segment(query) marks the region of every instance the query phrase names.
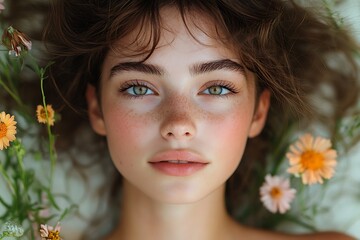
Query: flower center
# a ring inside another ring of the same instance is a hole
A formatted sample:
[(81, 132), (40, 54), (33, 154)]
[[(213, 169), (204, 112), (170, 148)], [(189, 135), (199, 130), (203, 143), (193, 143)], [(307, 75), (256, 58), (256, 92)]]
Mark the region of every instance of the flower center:
[(46, 114), (45, 109), (42, 109), (40, 112), (40, 116), (45, 119), (46, 119)]
[(307, 150), (309, 151), (305, 151), (301, 156), (301, 163), (304, 168), (308, 170), (317, 170), (323, 168), (324, 158), (322, 154), (312, 150)]
[(1, 122), (0, 123), (0, 138), (2, 138), (6, 136), (7, 132), (7, 127), (5, 123)]
[(273, 199), (277, 199), (281, 197), (282, 195), (282, 191), (277, 187), (273, 187), (270, 192), (270, 194)]
[(51, 230), (53, 231), (49, 231), (49, 234), (47, 238), (45, 239), (54, 240), (59, 240), (61, 239), (59, 233), (59, 231), (57, 231)]

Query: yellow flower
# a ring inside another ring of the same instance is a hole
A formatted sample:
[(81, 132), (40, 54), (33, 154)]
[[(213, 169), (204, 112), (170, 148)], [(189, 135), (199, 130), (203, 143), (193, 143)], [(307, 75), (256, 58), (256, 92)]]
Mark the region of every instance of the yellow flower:
[(334, 169), (337, 163), (336, 160), (337, 154), (335, 150), (331, 148), (331, 144), (330, 140), (325, 138), (319, 137), (314, 138), (311, 134), (306, 134), (301, 136), (297, 142), (290, 146), (290, 152), (287, 153), (287, 157), (291, 166), (287, 171), (293, 174), (302, 176), (302, 182), (305, 184), (323, 183), (323, 179), (330, 179), (334, 175), (335, 171)]
[(42, 239), (43, 240), (62, 240), (61, 236), (60, 235), (61, 228), (60, 223), (57, 223), (57, 224), (54, 229), (52, 226), (50, 226), (42, 224), (40, 226), (40, 235)]
[(36, 113), (38, 122), (46, 124), (47, 122), (47, 118), (48, 116), (49, 125), (53, 126), (54, 124), (55, 118), (54, 120), (55, 114), (51, 104), (46, 106), (47, 116), (44, 108), (42, 105), (38, 105), (37, 108)]
[(10, 114), (6, 114), (5, 112), (1, 112), (0, 115), (0, 150), (6, 149), (8, 147), (10, 142), (15, 140), (17, 138), (15, 137), (16, 131), (16, 121), (14, 121), (14, 116), (10, 116)]
[(27, 35), (16, 29), (11, 26), (4, 30), (2, 37), (2, 42), (8, 49), (9, 50), (9, 54), (13, 54), (16, 56), (20, 56), (22, 52), (27, 52), (25, 51), (31, 50), (32, 44)]

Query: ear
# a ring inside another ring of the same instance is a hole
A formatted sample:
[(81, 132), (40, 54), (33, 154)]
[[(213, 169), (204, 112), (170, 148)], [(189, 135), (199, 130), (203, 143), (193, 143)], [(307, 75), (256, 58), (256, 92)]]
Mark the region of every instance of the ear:
[(253, 117), (248, 136), (251, 138), (257, 136), (262, 130), (265, 124), (267, 118), (267, 114), (269, 109), (270, 103), (270, 94), (269, 90), (265, 89), (263, 91), (259, 97), (257, 105)]
[(86, 93), (86, 97), (88, 109), (88, 114), (91, 125), (93, 129), (97, 134), (105, 136), (106, 134), (105, 126), (104, 121), (96, 91), (95, 87), (89, 84), (87, 86)]

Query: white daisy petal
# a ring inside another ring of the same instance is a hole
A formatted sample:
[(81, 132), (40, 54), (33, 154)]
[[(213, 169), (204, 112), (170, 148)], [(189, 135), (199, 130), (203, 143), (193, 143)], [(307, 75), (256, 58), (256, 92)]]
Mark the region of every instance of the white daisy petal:
[(273, 213), (279, 212), (282, 214), (289, 210), (291, 201), (293, 200), (295, 196), (296, 190), (290, 188), (290, 183), (288, 179), (283, 179), (282, 177), (276, 176), (266, 175), (264, 184), (260, 188), (260, 199), (268, 210)]

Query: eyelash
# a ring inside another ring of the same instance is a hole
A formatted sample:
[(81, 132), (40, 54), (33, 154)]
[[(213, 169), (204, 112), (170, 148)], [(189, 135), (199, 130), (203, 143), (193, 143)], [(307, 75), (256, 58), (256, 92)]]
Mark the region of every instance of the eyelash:
[[(218, 80), (220, 81), (213, 81), (209, 82), (205, 85), (205, 89), (201, 91), (202, 95), (208, 95), (220, 97), (228, 97), (229, 95), (238, 93), (239, 91), (232, 82), (224, 81)], [(131, 94), (127, 92), (130, 88), (140, 86), (140, 87), (144, 87), (151, 91), (155, 93), (149, 85), (145, 82), (144, 82), (137, 80), (132, 80), (134, 81), (127, 82), (122, 85), (119, 90), (119, 92), (128, 97), (133, 98), (141, 98), (149, 94), (138, 95), (134, 94)], [(219, 87), (224, 88), (229, 91), (229, 93), (223, 94), (204, 94), (203, 92), (210, 89), (212, 87)]]
[(146, 82), (143, 82), (138, 80), (135, 80), (124, 83), (121, 87), (120, 86), (119, 92), (128, 97), (133, 98), (140, 98), (146, 96), (146, 94), (142, 95), (130, 94), (126, 91), (133, 87), (144, 87), (155, 93), (156, 92), (152, 90), (152, 86), (151, 88)]
[(226, 81), (219, 80), (217, 81), (212, 81), (208, 83), (205, 85), (205, 89), (202, 91), (200, 92), (204, 92), (204, 91), (209, 89), (212, 87), (220, 87), (224, 88), (230, 92), (226, 94), (218, 94), (220, 95), (214, 94), (201, 94), (204, 95), (210, 95), (220, 97), (227, 97), (230, 95), (234, 94), (239, 93), (239, 89), (233, 83)]

